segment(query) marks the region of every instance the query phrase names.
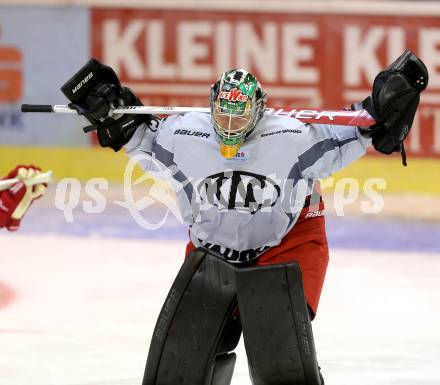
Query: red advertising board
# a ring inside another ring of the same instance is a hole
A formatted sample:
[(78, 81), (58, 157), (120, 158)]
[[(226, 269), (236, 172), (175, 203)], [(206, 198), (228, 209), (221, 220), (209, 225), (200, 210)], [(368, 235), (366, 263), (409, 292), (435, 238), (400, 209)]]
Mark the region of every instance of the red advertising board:
[(92, 9), (92, 55), (113, 67), (123, 83), (131, 87), (147, 105), (207, 106), (210, 86), (222, 71), (236, 67), (243, 67), (255, 73), (269, 96), (269, 106), (340, 108), (367, 97), (376, 74), (405, 50), (409, 47), (424, 59), (430, 73), (430, 85), (422, 96), (422, 102), (409, 139), (407, 149), (410, 154), (428, 157), (440, 157), (440, 21), (438, 17), (412, 16), (320, 14), (303, 14), (284, 12), (263, 13), (240, 11), (117, 9)]

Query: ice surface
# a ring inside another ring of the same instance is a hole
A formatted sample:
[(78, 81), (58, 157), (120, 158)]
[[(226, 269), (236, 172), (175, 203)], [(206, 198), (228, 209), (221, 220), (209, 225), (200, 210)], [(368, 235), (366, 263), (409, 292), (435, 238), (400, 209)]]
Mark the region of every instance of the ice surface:
[[(3, 232), (0, 236), (0, 371), (0, 385), (132, 385), (141, 383), (150, 337), (161, 305), (180, 265), (185, 243), (180, 240), (148, 240), (38, 234), (10, 234)], [(440, 385), (440, 255), (432, 253), (415, 253), (332, 249), (330, 264), (317, 318), (313, 323), (319, 360), (327, 385)], [(240, 342), (238, 350), (238, 361), (232, 385), (249, 384), (244, 348)]]

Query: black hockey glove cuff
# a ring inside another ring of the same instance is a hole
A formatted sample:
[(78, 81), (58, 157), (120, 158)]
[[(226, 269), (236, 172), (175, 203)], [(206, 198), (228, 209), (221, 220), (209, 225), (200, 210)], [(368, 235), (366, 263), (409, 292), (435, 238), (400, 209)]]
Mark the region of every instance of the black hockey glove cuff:
[[(124, 114), (120, 116), (108, 117), (101, 121), (97, 125), (97, 135), (99, 143), (103, 147), (110, 147), (115, 151), (119, 151), (131, 138), (138, 127), (144, 123), (150, 127), (152, 123), (156, 118), (152, 115)], [(138, 98), (127, 88), (123, 86), (122, 91), (122, 98), (125, 105), (141, 106), (142, 104)]]
[[(115, 151), (119, 151), (131, 138), (137, 128), (144, 123), (150, 125), (155, 118), (151, 115), (124, 114), (110, 115), (112, 108), (117, 108), (123, 106), (142, 106), (140, 100), (133, 94), (129, 88), (117, 86), (107, 83), (97, 86), (87, 98), (86, 106), (87, 110), (83, 114), (93, 125), (85, 127), (83, 131), (90, 131), (96, 129), (99, 143), (103, 147), (110, 147)], [(79, 106), (71, 106), (76, 109)]]

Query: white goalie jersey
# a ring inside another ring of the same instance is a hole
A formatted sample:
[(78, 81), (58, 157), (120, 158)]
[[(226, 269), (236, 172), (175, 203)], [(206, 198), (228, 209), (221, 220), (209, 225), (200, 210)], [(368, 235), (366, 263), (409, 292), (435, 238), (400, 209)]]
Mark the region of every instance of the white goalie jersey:
[(129, 156), (135, 157), (146, 171), (169, 181), (175, 190), (182, 218), (190, 226), (190, 237), (195, 246), (204, 246), (220, 254), (231, 262), (246, 262), (255, 258), (269, 248), (278, 245), (286, 233), (292, 229), (298, 218), (307, 196), (311, 194), (314, 181), (328, 176), (364, 155), (372, 140), (362, 137), (355, 126), (315, 125), (305, 124), (293, 118), (265, 114), (246, 139), (235, 158), (227, 159), (219, 153), (219, 140), (212, 127), (209, 113), (188, 113), (164, 119), (155, 127), (140, 126), (125, 148)]

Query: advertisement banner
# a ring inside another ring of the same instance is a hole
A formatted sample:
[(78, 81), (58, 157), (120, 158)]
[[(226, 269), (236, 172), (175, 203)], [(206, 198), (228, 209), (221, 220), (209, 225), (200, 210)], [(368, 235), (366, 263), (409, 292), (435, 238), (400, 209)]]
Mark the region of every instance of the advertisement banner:
[(402, 53), (406, 47), (411, 49), (423, 58), (430, 73), (430, 86), (424, 94), (406, 149), (411, 156), (440, 157), (440, 28), (439, 18), (413, 15), (404, 17), (372, 15), (304, 14), (283, 12), (263, 13), (241, 11), (106, 9), (92, 9), (91, 54), (114, 68), (122, 81), (142, 97), (144, 104), (179, 106), (208, 106), (209, 85), (214, 82), (222, 71), (236, 67), (242, 67), (256, 73), (269, 96), (269, 106), (342, 108), (363, 99), (370, 94), (370, 87), (377, 73)]
[[(83, 119), (72, 115), (48, 114), (22, 114), (19, 107), (22, 103), (45, 104), (63, 104), (68, 102), (60, 90), (60, 86), (88, 60), (90, 55), (89, 30), (89, 10), (84, 8), (40, 8), (2, 7), (0, 14), (0, 145), (24, 146), (29, 145), (89, 145), (91, 139), (84, 135), (81, 128), (85, 123)], [(70, 24), (75, 28), (66, 28)]]

